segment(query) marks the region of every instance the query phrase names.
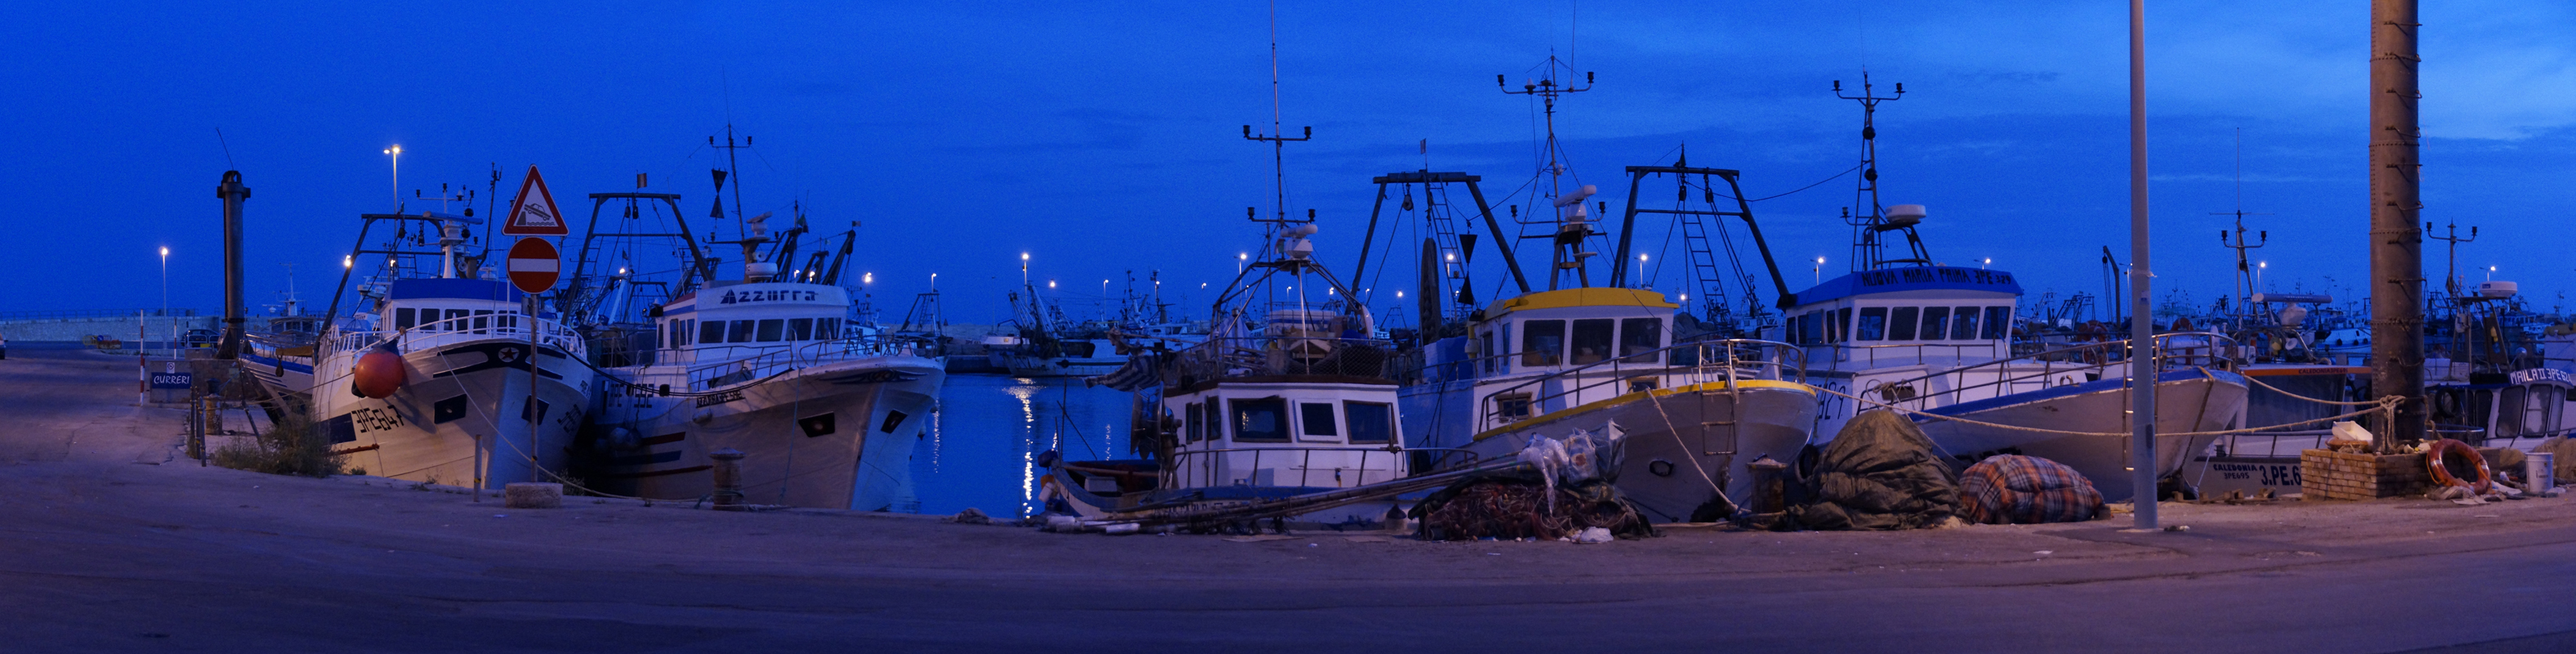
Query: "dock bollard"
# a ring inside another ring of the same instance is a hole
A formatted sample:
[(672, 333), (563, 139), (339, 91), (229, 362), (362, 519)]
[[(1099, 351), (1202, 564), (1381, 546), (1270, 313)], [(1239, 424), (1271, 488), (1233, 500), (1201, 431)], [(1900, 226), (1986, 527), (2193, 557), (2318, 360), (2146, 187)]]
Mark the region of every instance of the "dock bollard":
[(714, 489), (713, 496), (714, 509), (740, 511), (746, 508), (743, 499), (739, 466), (739, 461), (745, 457), (744, 453), (731, 448), (723, 448), (708, 455), (713, 461), (712, 472)]
[(1756, 514), (1779, 513), (1785, 511), (1785, 471), (1788, 465), (1772, 459), (1765, 455), (1746, 465), (1754, 479), (1754, 491), (1750, 510)]

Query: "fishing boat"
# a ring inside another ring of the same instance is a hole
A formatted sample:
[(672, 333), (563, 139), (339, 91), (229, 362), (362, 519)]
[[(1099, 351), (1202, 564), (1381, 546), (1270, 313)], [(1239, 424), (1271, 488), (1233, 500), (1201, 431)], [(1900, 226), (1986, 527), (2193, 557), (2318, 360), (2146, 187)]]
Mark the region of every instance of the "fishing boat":
[[(582, 336), (550, 313), (529, 314), (527, 298), (459, 248), (469, 243), (467, 227), (482, 222), (474, 217), (433, 211), (416, 214), (363, 214), (359, 240), (322, 326), (309, 343), (297, 343), (292, 331), (252, 339), (243, 358), (262, 381), (289, 406), (303, 405), (316, 434), (326, 437), (334, 454), (354, 471), (406, 480), (497, 488), (509, 482), (551, 481), (566, 468), (568, 448), (588, 409), (593, 380)], [(359, 270), (375, 271), (357, 286), (358, 309), (344, 316), (338, 308)], [(415, 234), (438, 239), (436, 251), (404, 250), (404, 239)], [(369, 247), (369, 234), (384, 225), (396, 226), (396, 239)]]
[[(1924, 205), (1881, 203), (1873, 115), (1878, 104), (1903, 95), (1879, 96), (1865, 73), (1858, 95), (1847, 95), (1837, 81), (1836, 97), (1858, 101), (1864, 107), (1862, 177), (1846, 221), (1852, 228), (1850, 271), (1793, 293), (1775, 266), (1771, 272), (1788, 318), (1767, 332), (1804, 350), (1808, 382), (1828, 391), (1819, 408), (1817, 434), (1830, 436), (1860, 411), (1887, 406), (1907, 412), (1942, 451), (1963, 466), (1999, 453), (2048, 458), (2075, 468), (2112, 502), (2133, 497), (2131, 466), (2153, 465), (2157, 478), (2172, 481), (2188, 458), (2208, 448), (2217, 431), (2238, 427), (2248, 386), (2238, 371), (2244, 348), (2227, 335), (2207, 332), (2165, 332), (2134, 348), (2128, 340), (2099, 340), (2017, 354), (2014, 324), (2022, 289), (2013, 273), (1997, 269), (1945, 265), (1933, 259), (1916, 228), (1929, 216)], [(2131, 461), (2130, 385), (2131, 370), (2155, 385), (2157, 434), (2204, 434), (2157, 438), (2154, 462)]]
[[(1551, 57), (1547, 77), (1506, 92), (1535, 96), (1545, 103), (1548, 129), (1527, 213), (1510, 207), (1532, 234), (1504, 234), (1474, 175), (1426, 171), (1379, 176), (1380, 213), (1393, 185), (1403, 185), (1399, 215), (1414, 210), (1416, 186), (1425, 200), (1420, 212), (1432, 234), (1423, 249), (1418, 333), (1424, 334), (1401, 392), (1408, 448), (1426, 453), (1416, 465), (1439, 470), (1515, 454), (1537, 438), (1564, 440), (1578, 433), (1609, 436), (1618, 446), (1615, 485), (1646, 517), (1657, 522), (1708, 521), (1730, 517), (1752, 498), (1755, 480), (1746, 466), (1764, 457), (1788, 461), (1813, 440), (1817, 398), (1800, 375), (1806, 368), (1796, 347), (1721, 330), (1683, 333), (1681, 304), (1625, 272), (1639, 209), (1633, 198), (1650, 177), (1734, 185), (1737, 171), (1679, 165), (1630, 167), (1632, 201), (1608, 266), (1601, 265), (1599, 247), (1613, 235), (1593, 211), (1597, 186), (1573, 184), (1552, 124), (1557, 100), (1592, 87), (1568, 82), (1572, 71)], [(1475, 302), (1466, 266), (1474, 261), (1477, 235), (1452, 228), (1466, 218), (1482, 218), (1517, 293), (1486, 305)], [(1708, 243), (1707, 220), (1739, 215), (1750, 224), (1749, 207), (1654, 210), (1675, 217), (1696, 253)], [(1524, 274), (1509, 244), (1525, 239), (1549, 241), (1552, 249), (1543, 288)], [(1465, 187), (1477, 213), (1461, 217), (1465, 207), (1448, 202), (1451, 186)], [(1446, 460), (1426, 454), (1455, 449), (1473, 456)], [(1719, 284), (1712, 261), (1699, 269)]]
[[(718, 192), (731, 179), (741, 255), (736, 278), (720, 279), (719, 262), (701, 255), (672, 193), (593, 194), (597, 203), (626, 203), (628, 219), (647, 213), (638, 207), (667, 206), (674, 232), (658, 227), (626, 231), (611, 224), (605, 232), (595, 206), (589, 241), (604, 239), (606, 252), (582, 254), (571, 292), (583, 307), (641, 307), (634, 317), (617, 308), (598, 312), (592, 332), (621, 335), (615, 356), (602, 356), (604, 380), (586, 453), (585, 480), (606, 492), (662, 499), (694, 499), (714, 494), (712, 469), (721, 457), (736, 457), (743, 501), (755, 504), (866, 510), (917, 511), (910, 472), (912, 454), (930, 419), (946, 374), (934, 337), (907, 338), (861, 324), (859, 305), (841, 283), (857, 230), (841, 233), (838, 254), (827, 258), (819, 247), (805, 264), (791, 267), (808, 225), (799, 202), (794, 227), (772, 234), (768, 214), (741, 216), (740, 177), (718, 169)], [(627, 292), (653, 291), (635, 302), (618, 293), (615, 275), (589, 272), (592, 263), (643, 257), (653, 251), (678, 252), (673, 268), (681, 278), (654, 285), (626, 282)], [(724, 147), (735, 146), (729, 127)]]
[[(1066, 462), (1057, 452), (1045, 453), (1041, 498), (1051, 511), (1090, 519), (1129, 514), (1277, 500), (1403, 479), (1413, 474), (1397, 405), (1393, 342), (1366, 337), (1372, 320), (1364, 308), (1337, 299), (1350, 297), (1347, 288), (1311, 257), (1310, 223), (1284, 228), (1272, 252), (1285, 254), (1251, 264), (1216, 306), (1219, 331), (1186, 348), (1141, 354), (1119, 371), (1094, 381), (1136, 393), (1140, 411), (1129, 443), (1140, 459)], [(1396, 496), (1281, 517), (1291, 529), (1378, 529), (1407, 499)]]

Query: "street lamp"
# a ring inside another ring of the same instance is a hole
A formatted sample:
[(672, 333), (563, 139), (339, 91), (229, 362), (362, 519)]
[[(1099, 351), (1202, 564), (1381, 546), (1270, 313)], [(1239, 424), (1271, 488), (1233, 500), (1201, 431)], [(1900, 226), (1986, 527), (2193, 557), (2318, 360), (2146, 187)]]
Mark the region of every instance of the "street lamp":
[(1827, 261), (1825, 257), (1820, 256), (1815, 259), (1815, 265), (1814, 270), (1815, 272), (1816, 284), (1821, 285), (1821, 267)]
[(1644, 269), (1649, 256), (1641, 252), (1638, 256), (1638, 272), (1639, 286), (1642, 288), (1652, 286), (1645, 281)]
[(2255, 274), (2256, 277), (2255, 284), (2257, 292), (2263, 291), (2264, 287), (2262, 281), (2263, 272), (2268, 268), (2268, 261), (2263, 262), (2258, 262)]
[(392, 189), (394, 198), (397, 202), (397, 211), (401, 205), (399, 198), (399, 155), (403, 152), (398, 144), (381, 151), (392, 159)]
[(1238, 258), (1238, 275), (1240, 275), (1245, 269), (1248, 264), (1248, 253), (1239, 253)]
[(1030, 255), (1024, 251), (1019, 257), (1022, 263), (1023, 281), (1025, 286), (1029, 286), (1029, 263)]
[(1981, 269), (1985, 269), (1989, 268), (1992, 262), (1992, 257), (1986, 257), (1981, 262)]
[[(166, 321), (168, 317), (168, 276), (167, 261), (170, 249), (162, 245), (159, 250), (162, 272), (162, 310)], [(175, 333), (175, 322), (170, 330)]]
[(931, 279), (930, 286), (932, 291), (936, 291), (936, 280), (938, 276), (937, 272), (930, 275)]

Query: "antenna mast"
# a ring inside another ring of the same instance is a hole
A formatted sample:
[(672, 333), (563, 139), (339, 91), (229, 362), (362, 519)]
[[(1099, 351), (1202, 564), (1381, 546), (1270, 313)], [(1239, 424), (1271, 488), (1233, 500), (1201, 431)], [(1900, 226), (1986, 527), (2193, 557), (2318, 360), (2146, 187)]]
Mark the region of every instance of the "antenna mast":
[(1585, 248), (1588, 237), (1600, 234), (1593, 226), (1583, 201), (1596, 191), (1593, 186), (1583, 186), (1570, 195), (1564, 193), (1561, 178), (1566, 172), (1562, 149), (1553, 125), (1554, 108), (1560, 96), (1592, 90), (1595, 73), (1585, 72), (1582, 86), (1558, 83), (1554, 79), (1559, 69), (1571, 74), (1571, 66), (1551, 54), (1542, 65), (1543, 75), (1534, 82), (1526, 81), (1520, 90), (1509, 89), (1505, 74), (1497, 74), (1497, 84), (1505, 94), (1533, 96), (1542, 100), (1546, 133), (1542, 149), (1545, 159), (1541, 172), (1549, 177), (1544, 197), (1556, 208), (1555, 250), (1549, 282), (1550, 291), (1557, 289), (1564, 274), (1571, 270), (1580, 286), (1589, 287), (1588, 270), (1583, 266), (1594, 253)]
[[(1877, 105), (1881, 102), (1899, 100), (1905, 92), (1900, 81), (1891, 96), (1876, 96), (1869, 73), (1864, 69), (1862, 90), (1858, 96), (1845, 94), (1838, 79), (1832, 86), (1837, 98), (1857, 101), (1864, 108), (1864, 124), (1861, 132), (1864, 148), (1861, 173), (1854, 206), (1845, 210), (1845, 221), (1855, 227), (1854, 251), (1851, 260), (1852, 271), (1879, 269), (1894, 264), (1932, 265), (1932, 261), (1915, 228), (1922, 216), (1888, 216), (1878, 194), (1874, 116)], [(1883, 234), (1890, 231), (1902, 231), (1909, 245), (1910, 259), (1885, 258)]]

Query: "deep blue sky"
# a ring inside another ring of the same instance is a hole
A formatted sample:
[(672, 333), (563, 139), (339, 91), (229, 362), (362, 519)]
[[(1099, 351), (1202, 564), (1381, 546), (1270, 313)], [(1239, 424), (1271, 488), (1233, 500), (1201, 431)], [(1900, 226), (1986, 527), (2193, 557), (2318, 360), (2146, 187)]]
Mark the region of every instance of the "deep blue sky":
[[(1238, 132), (1270, 117), (1268, 25), (1262, 3), (812, 5), (635, 2), (576, 6), (551, 3), (94, 6), (70, 2), (15, 8), (0, 32), (9, 144), (0, 186), (13, 201), (0, 310), (148, 307), (159, 303), (155, 247), (170, 245), (173, 304), (213, 310), (220, 294), (217, 176), (237, 166), (249, 182), (250, 300), (269, 301), (293, 261), (309, 298), (320, 298), (355, 235), (355, 215), (391, 205), (385, 146), (401, 143), (403, 191), (542, 165), (567, 211), (587, 216), (583, 193), (628, 189), (639, 171), (699, 214), (707, 201), (705, 138), (732, 123), (760, 144), (744, 165), (746, 203), (755, 214), (803, 198), (821, 228), (865, 220), (857, 270), (875, 273), (878, 303), (896, 307), (937, 271), (954, 320), (998, 319), (1021, 252), (1034, 252), (1037, 274), (1095, 294), (1101, 278), (1160, 268), (1176, 288), (1221, 281), (1258, 235), (1241, 208), (1270, 203), (1270, 153)], [(1601, 76), (1597, 90), (1570, 99), (1560, 122), (1577, 175), (1621, 195), (1620, 166), (1662, 162), (1686, 141), (1694, 164), (1741, 169), (1754, 196), (1790, 190), (1853, 165), (1858, 109), (1827, 90), (1863, 68), (1910, 91), (1880, 114), (1886, 201), (1930, 205), (1926, 234), (1938, 259), (2018, 270), (2032, 292), (2099, 291), (2099, 247), (2126, 252), (2125, 2), (1808, 3), (1581, 3), (1577, 26), (1565, 1), (1422, 5), (1286, 2), (1277, 10), (1286, 121), (1317, 133), (1288, 153), (1289, 205), (1322, 212), (1321, 254), (1347, 270), (1372, 196), (1368, 176), (1423, 166), (1415, 142), (1428, 138), (1432, 168), (1480, 173), (1498, 195), (1531, 176), (1531, 105), (1494, 89), (1497, 72), (1519, 79), (1552, 51)], [(2359, 285), (2364, 264), (2367, 1), (2293, 3), (2153, 2), (2150, 11), (2152, 149), (2159, 283), (2207, 299), (2224, 290), (2231, 269), (2213, 234), (2234, 204), (2232, 135), (2243, 128), (2244, 204), (2272, 234), (2270, 286)], [(2482, 226), (2461, 266), (2497, 265), (2544, 309), (2569, 285), (2567, 210), (2576, 162), (2576, 8), (2548, 2), (2428, 2), (2423, 9), (2426, 216)], [(1831, 219), (1851, 198), (1849, 179), (1756, 206), (1783, 258), (1842, 267), (1847, 231)]]

